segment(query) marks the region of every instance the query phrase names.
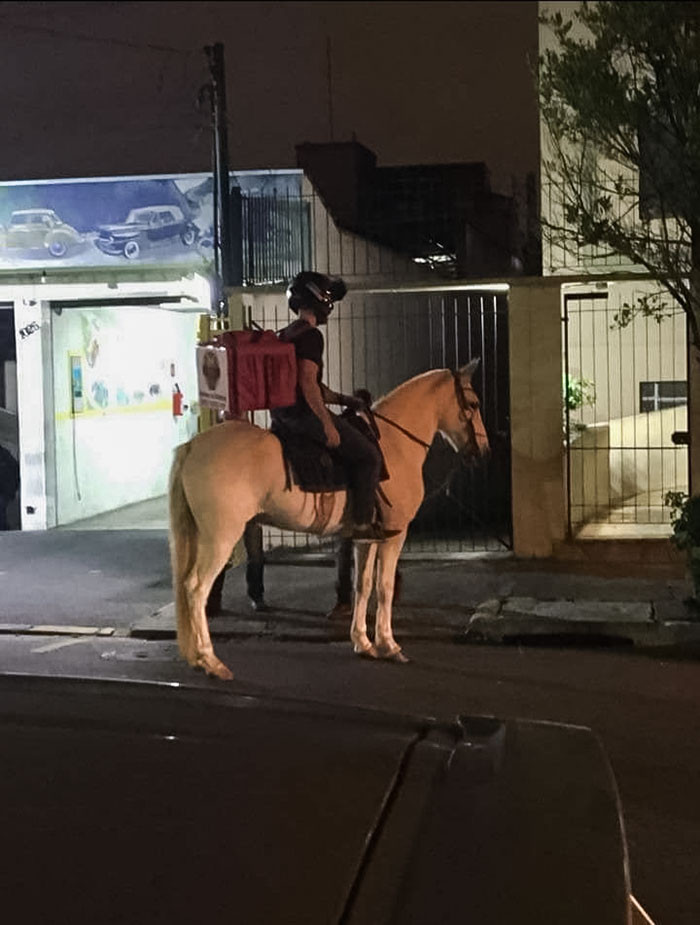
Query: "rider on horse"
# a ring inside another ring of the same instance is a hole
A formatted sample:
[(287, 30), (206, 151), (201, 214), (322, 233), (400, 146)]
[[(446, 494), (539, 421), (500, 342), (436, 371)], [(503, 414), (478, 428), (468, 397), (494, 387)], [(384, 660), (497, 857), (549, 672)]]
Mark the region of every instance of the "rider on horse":
[(360, 542), (374, 542), (384, 540), (397, 532), (384, 530), (374, 519), (376, 493), (382, 468), (382, 458), (378, 447), (345, 419), (330, 412), (326, 404), (337, 404), (358, 410), (366, 406), (361, 399), (333, 392), (322, 382), (324, 339), (319, 327), (326, 324), (335, 302), (343, 298), (347, 290), (344, 282), (316, 272), (304, 271), (295, 277), (287, 293), (289, 308), (300, 317), (279, 333), (281, 341), (294, 343), (298, 375), (297, 399), (294, 405), (271, 411), (274, 429), (304, 437), (327, 448), (341, 459), (348, 473), (349, 496), (354, 527), (351, 539)]

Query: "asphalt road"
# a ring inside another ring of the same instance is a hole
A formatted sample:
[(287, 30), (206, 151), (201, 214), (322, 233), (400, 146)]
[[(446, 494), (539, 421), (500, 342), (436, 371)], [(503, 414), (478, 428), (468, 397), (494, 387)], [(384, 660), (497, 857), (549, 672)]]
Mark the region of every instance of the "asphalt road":
[[(628, 651), (500, 647), (414, 642), (407, 650), (414, 660), (407, 666), (372, 663), (353, 657), (347, 644), (286, 643), (252, 640), (220, 643), (218, 652), (236, 672), (235, 689), (452, 718), (457, 713), (533, 718), (587, 725), (596, 731), (607, 749), (621, 791), (630, 848), (634, 892), (658, 925), (694, 925), (700, 918), (700, 774), (699, 661), (662, 659)], [(8, 671), (176, 681), (208, 686), (216, 684), (186, 668), (178, 659), (174, 642), (143, 642), (126, 638), (89, 638), (0, 636), (0, 666)]]

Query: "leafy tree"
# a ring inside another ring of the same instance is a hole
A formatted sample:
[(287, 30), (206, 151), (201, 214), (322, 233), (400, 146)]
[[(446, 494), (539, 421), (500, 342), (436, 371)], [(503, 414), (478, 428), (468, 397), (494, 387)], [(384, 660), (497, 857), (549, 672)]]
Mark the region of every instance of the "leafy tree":
[[(539, 85), (541, 108), (547, 136), (543, 171), (554, 206), (542, 229), (551, 243), (577, 255), (581, 248), (594, 247), (597, 255), (617, 254), (646, 269), (687, 314), (692, 344), (700, 351), (700, 2), (626, 2), (572, 3), (570, 14), (544, 13), (540, 20), (553, 31), (558, 47), (544, 51), (539, 60)], [(671, 309), (661, 293), (624, 306), (616, 321), (623, 326), (638, 312), (660, 319)]]

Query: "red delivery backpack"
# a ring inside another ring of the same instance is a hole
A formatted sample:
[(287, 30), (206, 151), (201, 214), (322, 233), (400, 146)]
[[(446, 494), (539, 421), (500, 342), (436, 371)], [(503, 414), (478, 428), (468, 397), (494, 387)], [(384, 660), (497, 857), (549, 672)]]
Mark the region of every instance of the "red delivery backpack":
[(236, 415), (248, 411), (271, 409), (292, 405), (296, 402), (297, 372), (295, 349), (293, 344), (281, 342), (273, 331), (246, 331), (222, 332), (213, 339), (214, 346), (225, 348), (227, 356), (229, 404), (229, 413)]

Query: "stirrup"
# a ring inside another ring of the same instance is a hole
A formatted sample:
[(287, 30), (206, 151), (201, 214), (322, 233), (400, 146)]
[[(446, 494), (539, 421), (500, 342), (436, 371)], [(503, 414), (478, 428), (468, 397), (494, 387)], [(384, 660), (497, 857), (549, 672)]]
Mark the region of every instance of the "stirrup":
[(373, 523), (355, 528), (351, 536), (352, 542), (382, 542), (402, 532), (399, 530), (389, 530), (384, 528), (379, 524)]

